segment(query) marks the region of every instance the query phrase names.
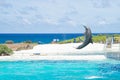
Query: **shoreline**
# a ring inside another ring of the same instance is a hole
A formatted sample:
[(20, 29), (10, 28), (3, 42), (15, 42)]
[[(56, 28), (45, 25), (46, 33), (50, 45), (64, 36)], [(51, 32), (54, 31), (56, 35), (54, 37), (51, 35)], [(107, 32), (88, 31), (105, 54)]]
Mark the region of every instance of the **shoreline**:
[(29, 61), (33, 60), (31, 61), (44, 60), (104, 60), (107, 58), (103, 55), (88, 55), (74, 56), (66, 56), (62, 55), (60, 56), (0, 56), (0, 61)]
[[(90, 44), (84, 48), (80, 49), (76, 49), (77, 46), (81, 44), (82, 43), (70, 43), (66, 44), (41, 44), (33, 47), (33, 49), (25, 50), (15, 51), (13, 52), (15, 53), (10, 56), (0, 56), (0, 61), (17, 61), (22, 60), (22, 61), (26, 60), (24, 61), (35, 60), (105, 60), (106, 58), (105, 54), (106, 54), (105, 44), (96, 43)], [(111, 48), (111, 50), (113, 49), (117, 50), (119, 48)]]

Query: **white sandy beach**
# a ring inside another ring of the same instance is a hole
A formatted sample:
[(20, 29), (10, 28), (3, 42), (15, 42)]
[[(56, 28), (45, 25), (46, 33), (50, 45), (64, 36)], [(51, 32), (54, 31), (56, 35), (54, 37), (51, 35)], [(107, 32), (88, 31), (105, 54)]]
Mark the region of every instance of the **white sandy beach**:
[(38, 45), (33, 48), (34, 49), (28, 50), (14, 51), (15, 54), (13, 55), (31, 55), (35, 53), (40, 53), (40, 55), (78, 55), (81, 54), (79, 55), (84, 54), (92, 54), (96, 53), (99, 54), (104, 53), (104, 46), (106, 45), (102, 44), (94, 43), (95, 44), (90, 44), (84, 48), (82, 49), (75, 49), (82, 43), (69, 43), (67, 44), (48, 44)]
[(84, 48), (82, 49), (77, 49), (75, 48), (81, 44), (79, 43), (70, 43), (66, 44), (43, 44), (35, 46), (33, 49), (29, 50), (14, 51), (14, 54), (10, 56), (2, 56), (0, 57), (0, 61), (9, 61), (24, 60), (102, 60), (106, 59), (104, 55), (103, 56), (104, 52), (104, 46), (106, 45), (102, 44), (94, 43), (95, 44), (90, 44)]
[[(105, 44), (93, 43), (95, 44), (90, 44), (84, 48), (82, 49), (76, 49), (76, 47), (77, 47), (82, 43), (69, 43), (67, 44), (43, 44), (35, 46), (33, 49), (29, 50), (14, 51), (14, 54), (10, 56), (0, 56), (0, 61), (7, 61), (22, 60), (103, 60), (107, 58), (104, 56), (105, 52)], [(113, 46), (119, 46), (119, 44), (116, 44)], [(118, 48), (119, 47), (116, 47), (114, 50)], [(111, 49), (113, 49), (112, 47)]]

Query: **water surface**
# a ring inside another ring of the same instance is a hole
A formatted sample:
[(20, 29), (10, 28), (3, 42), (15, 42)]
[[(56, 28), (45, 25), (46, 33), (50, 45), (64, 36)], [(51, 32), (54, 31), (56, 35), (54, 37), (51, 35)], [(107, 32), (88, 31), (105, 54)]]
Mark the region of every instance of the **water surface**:
[(109, 60), (103, 61), (93, 61), (81, 60), (79, 61), (14, 61), (8, 62), (6, 61), (0, 62), (0, 80), (119, 80), (120, 78), (120, 62), (118, 61)]

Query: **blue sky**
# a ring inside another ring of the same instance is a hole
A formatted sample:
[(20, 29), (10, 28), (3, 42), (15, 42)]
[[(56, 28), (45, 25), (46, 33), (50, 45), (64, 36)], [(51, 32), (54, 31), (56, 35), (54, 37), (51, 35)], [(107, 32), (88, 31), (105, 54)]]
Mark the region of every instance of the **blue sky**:
[(0, 33), (83, 33), (84, 31), (84, 27), (83, 29), (82, 25), (86, 25), (90, 27), (91, 28), (93, 33), (110, 33), (108, 32), (115, 33), (120, 33), (120, 0), (0, 0)]

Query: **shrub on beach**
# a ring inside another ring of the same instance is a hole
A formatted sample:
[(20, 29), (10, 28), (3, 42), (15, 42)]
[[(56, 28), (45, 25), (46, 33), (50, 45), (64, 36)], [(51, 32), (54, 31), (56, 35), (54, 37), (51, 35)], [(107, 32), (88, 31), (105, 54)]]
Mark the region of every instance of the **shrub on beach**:
[(32, 43), (32, 41), (30, 40), (26, 40), (28, 41), (24, 41), (24, 43)]
[[(68, 40), (65, 40), (58, 42), (60, 44), (69, 43), (77, 43), (85, 41), (84, 40), (84, 36), (80, 36), (82, 37), (73, 38)], [(75, 42), (74, 41), (75, 39)]]
[(106, 41), (106, 35), (100, 35), (94, 36), (94, 34), (92, 38), (93, 42), (98, 43), (105, 43)]
[(15, 43), (11, 40), (8, 40), (4, 43), (8, 44), (12, 44)]
[[(92, 38), (93, 42), (98, 43), (105, 43), (106, 41), (106, 35), (93, 35)], [(74, 42), (74, 39), (76, 40), (76, 43), (83, 42), (84, 40), (84, 36), (80, 36), (82, 37), (73, 38), (73, 39), (65, 40), (58, 43), (64, 44), (62, 43), (69, 43)]]
[(10, 55), (14, 52), (12, 50), (5, 45), (0, 45), (0, 56)]

